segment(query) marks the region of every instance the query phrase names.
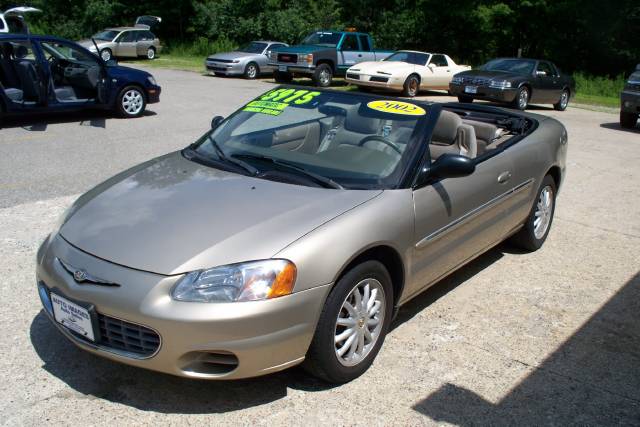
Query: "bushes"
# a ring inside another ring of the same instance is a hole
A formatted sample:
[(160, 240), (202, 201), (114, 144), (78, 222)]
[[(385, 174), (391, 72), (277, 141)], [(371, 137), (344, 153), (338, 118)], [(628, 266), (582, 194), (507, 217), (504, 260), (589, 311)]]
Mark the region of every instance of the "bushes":
[(573, 75), (576, 82), (576, 90), (578, 94), (603, 97), (618, 98), (620, 93), (622, 90), (626, 81), (625, 75), (621, 74), (614, 78), (608, 77), (591, 76), (584, 73), (578, 72)]

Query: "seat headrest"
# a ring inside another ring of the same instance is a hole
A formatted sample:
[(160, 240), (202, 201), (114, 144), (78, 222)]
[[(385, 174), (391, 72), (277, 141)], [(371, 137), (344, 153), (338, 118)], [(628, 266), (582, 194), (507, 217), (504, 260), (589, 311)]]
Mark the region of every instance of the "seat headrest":
[(363, 134), (377, 134), (380, 128), (380, 119), (369, 118), (359, 115), (358, 110), (358, 105), (348, 109), (345, 119), (344, 126), (346, 130)]
[(17, 59), (21, 59), (25, 58), (28, 54), (28, 50), (25, 46), (19, 45), (14, 49), (14, 57)]
[(454, 143), (458, 134), (458, 128), (462, 123), (462, 119), (457, 114), (447, 111), (441, 111), (432, 135), (432, 142), (448, 145)]

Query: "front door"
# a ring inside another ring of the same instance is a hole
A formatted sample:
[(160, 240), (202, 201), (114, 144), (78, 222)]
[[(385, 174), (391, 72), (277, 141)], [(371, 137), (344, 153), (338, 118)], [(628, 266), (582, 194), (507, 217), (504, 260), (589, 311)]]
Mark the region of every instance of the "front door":
[(432, 79), (430, 79), (434, 88), (447, 88), (450, 81), (452, 75), (452, 71), (445, 56), (441, 54), (434, 54), (431, 58), (428, 66), (432, 72)]
[(363, 61), (364, 59), (363, 55), (359, 48), (359, 42), (356, 34), (345, 34), (342, 40), (340, 47), (340, 56), (341, 58), (339, 68), (344, 71), (355, 64)]
[(116, 49), (114, 53), (118, 57), (133, 57), (137, 56), (137, 31), (125, 31), (119, 35), (116, 41)]
[(412, 266), (412, 279), (408, 291), (412, 294), (416, 293), (487, 248), (502, 239), (508, 230), (504, 220), (508, 214), (507, 209), (510, 191), (514, 184), (509, 178), (513, 171), (513, 165), (507, 154), (503, 152), (477, 163), (475, 172), (466, 177), (444, 179), (421, 188), (414, 190), (415, 228), (414, 254)]
[(560, 97), (560, 90), (558, 86), (558, 77), (555, 72), (555, 70), (551, 65), (551, 64), (545, 61), (540, 61), (537, 66), (535, 79), (536, 83), (533, 92), (531, 102), (548, 103), (554, 103), (558, 101)]

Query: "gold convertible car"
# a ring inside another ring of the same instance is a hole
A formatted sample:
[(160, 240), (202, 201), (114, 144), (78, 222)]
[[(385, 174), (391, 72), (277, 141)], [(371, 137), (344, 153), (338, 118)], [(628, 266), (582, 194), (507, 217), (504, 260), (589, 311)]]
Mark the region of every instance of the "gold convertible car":
[(211, 379), (232, 379), (262, 375), (302, 363), (309, 372), (329, 382), (348, 382), (367, 370), (381, 348), (397, 308), (451, 272), (507, 238), (527, 251), (540, 248), (550, 231), (556, 199), (565, 171), (567, 136), (564, 126), (552, 118), (477, 105), (421, 103), (365, 94), (282, 86), (263, 94), (226, 118), (214, 117), (211, 130), (190, 146), (131, 168), (102, 183), (75, 201), (37, 253), (37, 287), (45, 312), (61, 333), (82, 349), (119, 362), (181, 376)]

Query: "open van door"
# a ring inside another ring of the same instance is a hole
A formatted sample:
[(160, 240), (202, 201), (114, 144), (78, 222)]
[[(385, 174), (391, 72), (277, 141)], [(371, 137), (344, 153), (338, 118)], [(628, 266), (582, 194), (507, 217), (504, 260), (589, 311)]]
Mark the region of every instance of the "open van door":
[(135, 27), (148, 29), (152, 31), (158, 27), (161, 22), (161, 17), (152, 16), (148, 15), (144, 15), (138, 17), (135, 22)]
[(41, 12), (41, 10), (33, 7), (23, 6), (12, 8), (7, 10), (2, 14), (6, 23), (4, 30), (0, 30), (0, 32), (5, 32), (19, 34), (24, 34), (28, 33), (28, 29), (27, 25), (24, 21), (23, 15), (27, 13), (34, 12)]

